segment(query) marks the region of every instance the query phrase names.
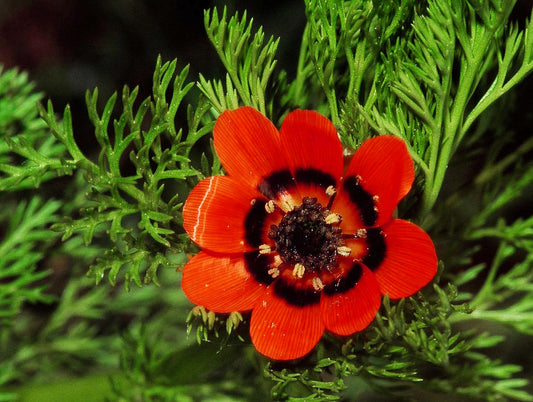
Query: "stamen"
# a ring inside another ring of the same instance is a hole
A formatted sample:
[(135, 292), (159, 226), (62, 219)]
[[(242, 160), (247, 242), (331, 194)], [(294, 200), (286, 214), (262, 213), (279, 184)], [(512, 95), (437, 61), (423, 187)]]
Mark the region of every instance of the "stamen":
[(283, 199), (280, 204), (281, 204), (281, 207), (284, 212), (289, 212), (294, 210), (295, 206), (292, 200), (287, 199)]
[(330, 213), (325, 219), (326, 224), (330, 224), (328, 225), (339, 223), (341, 222), (341, 216), (338, 214), (334, 213)]
[(302, 264), (298, 263), (296, 263), (293, 270), (293, 276), (298, 278), (302, 278), (305, 272), (305, 268)]
[(327, 187), (326, 191), (325, 191), (327, 196), (330, 197), (330, 198), (326, 207), (326, 209), (330, 210), (332, 206), (336, 195), (337, 191), (334, 186), (331, 185)]
[[(293, 268), (293, 278), (301, 278), (306, 275), (308, 271), (315, 273), (324, 270), (330, 271), (337, 266), (337, 260), (341, 255), (337, 252), (337, 248), (345, 244), (342, 238), (342, 230), (337, 224), (342, 221), (341, 214), (331, 213), (329, 209), (325, 208), (313, 197), (303, 197), (301, 205), (296, 206), (293, 210), (284, 214), (278, 225), (271, 225), (267, 235), (272, 242), (267, 243), (277, 252), (271, 254), (273, 258), (279, 255), (283, 263)], [(289, 195), (276, 203), (279, 209), (281, 200), (287, 200), (291, 203), (296, 202)]]
[(259, 253), (262, 254), (268, 254), (272, 252), (272, 249), (270, 245), (266, 244), (263, 244), (259, 246)]
[(345, 246), (341, 246), (337, 248), (337, 253), (342, 256), (347, 257), (351, 254), (351, 250), (349, 247)]
[(367, 230), (365, 229), (358, 229), (356, 232), (356, 236), (359, 238), (366, 238), (367, 236)]
[(319, 277), (314, 277), (312, 281), (313, 289), (314, 287), (315, 291), (320, 291), (324, 289), (324, 287), (323, 283)]
[(277, 254), (274, 256), (274, 260), (273, 264), (276, 268), (277, 267), (282, 263), (282, 260), (279, 254)]
[(265, 209), (268, 214), (273, 213), (275, 210), (276, 205), (274, 201), (273, 200), (269, 200), (265, 205)]
[(278, 268), (276, 267), (272, 268), (271, 268), (266, 272), (273, 278), (277, 278), (280, 274), (280, 272)]
[(379, 197), (378, 195), (374, 195), (373, 197), (372, 195), (372, 198), (374, 202), (378, 202), (379, 201)]
[(327, 196), (329, 197), (333, 196), (337, 192), (334, 186), (332, 185), (331, 185), (327, 187), (325, 191)]

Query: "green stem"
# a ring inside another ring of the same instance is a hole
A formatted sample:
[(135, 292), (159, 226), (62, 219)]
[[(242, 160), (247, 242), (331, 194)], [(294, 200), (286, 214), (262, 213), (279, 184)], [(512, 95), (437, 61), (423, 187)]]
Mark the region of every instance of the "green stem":
[(470, 304), (473, 307), (478, 307), (482, 305), (488, 301), (494, 299), (493, 294), (493, 286), (495, 278), (501, 263), (504, 257), (504, 252), (507, 245), (505, 242), (501, 242), (498, 248), (495, 256), (486, 279), (482, 287)]
[(474, 182), (477, 185), (481, 185), (489, 181), (496, 175), (501, 172), (509, 166), (514, 163), (524, 154), (528, 152), (533, 149), (533, 137), (531, 137), (518, 148), (499, 162), (495, 164), (485, 167), (476, 178)]
[(493, 36), (493, 30), (479, 35), (471, 54), (466, 56), (466, 61), (467, 65), (461, 78), (451, 111), (449, 115), (449, 119), (443, 119), (444, 131), (438, 130), (438, 134), (434, 135), (431, 144), (429, 170), (435, 173), (433, 176), (426, 184), (423, 198), (421, 214), (422, 218), (426, 216), (433, 207), (436, 201), (443, 183), (448, 164), (462, 137), (464, 113), (467, 105), (477, 81), (476, 78), (479, 71), (479, 67), (482, 63), (486, 54), (486, 50)]
[(309, 26), (306, 24), (302, 37), (302, 41), (300, 46), (296, 76), (293, 82), (294, 94), (293, 92), (292, 101), (297, 105), (302, 107), (302, 104), (298, 103), (302, 98), (301, 94), (307, 77), (306, 70), (306, 65), (307, 59), (306, 55), (308, 47)]
[(494, 83), (489, 89), (485, 95), (469, 114), (465, 120), (461, 134), (460, 132), (459, 142), (473, 123), (481, 114), (498, 99), (507, 92), (530, 73), (533, 71), (533, 62), (531, 62), (521, 66), (519, 70), (505, 84), (496, 89), (494, 89), (497, 83), (497, 77)]

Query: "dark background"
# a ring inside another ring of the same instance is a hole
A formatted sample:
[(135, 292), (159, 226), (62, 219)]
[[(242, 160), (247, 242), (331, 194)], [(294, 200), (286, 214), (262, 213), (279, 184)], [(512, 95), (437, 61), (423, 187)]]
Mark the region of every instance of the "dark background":
[(91, 131), (87, 121), (84, 96), (87, 89), (99, 88), (100, 97), (105, 100), (115, 91), (120, 92), (125, 83), (131, 87), (140, 86), (140, 99), (150, 95), (156, 58), (160, 54), (165, 62), (178, 58), (178, 69), (190, 63), (189, 80), (196, 81), (200, 72), (207, 78), (218, 77), (224, 73), (223, 67), (204, 30), (204, 10), (216, 6), (221, 14), (224, 6), (228, 7), (228, 16), (246, 11), (254, 20), (254, 30), (263, 25), (267, 38), (272, 35), (281, 37), (278, 53), (279, 64), (290, 73), (296, 66), (300, 39), (305, 23), (304, 2), (300, 0), (221, 1), (97, 0), (90, 1), (74, 0), (0, 0), (0, 64), (7, 68), (16, 67), (28, 71), (31, 79), (37, 83), (37, 89), (52, 99), (56, 110), (60, 111), (68, 102), (72, 108), (75, 132)]

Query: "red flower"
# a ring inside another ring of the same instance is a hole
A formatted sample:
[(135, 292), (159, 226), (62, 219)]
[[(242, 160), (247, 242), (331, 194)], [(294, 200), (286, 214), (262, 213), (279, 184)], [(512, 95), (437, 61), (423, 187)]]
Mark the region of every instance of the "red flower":
[(397, 204), (410, 190), (414, 177), (413, 162), (403, 141), (393, 136), (381, 136), (365, 141), (354, 155), (347, 169), (343, 171), (343, 151), (335, 127), (328, 119), (313, 111), (295, 110), (286, 117), (279, 132), (269, 120), (249, 106), (222, 113), (214, 128), (214, 146), (228, 175), (210, 177), (200, 182), (189, 195), (183, 210), (184, 227), (191, 239), (204, 249), (189, 261), (183, 270), (182, 288), (191, 302), (218, 313), (251, 310), (250, 332), (252, 341), (258, 351), (271, 359), (286, 360), (302, 357), (313, 349), (325, 330), (342, 337), (367, 328), (379, 309), (382, 294), (394, 299), (410, 296), (427, 284), (436, 274), (437, 260), (433, 243), (424, 231), (412, 223), (391, 217)]

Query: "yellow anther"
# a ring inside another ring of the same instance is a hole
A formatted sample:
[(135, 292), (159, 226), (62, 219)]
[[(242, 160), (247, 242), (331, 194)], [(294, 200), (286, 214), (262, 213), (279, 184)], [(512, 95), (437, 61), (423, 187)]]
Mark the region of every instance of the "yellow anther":
[(278, 268), (274, 267), (275, 268), (271, 268), (266, 272), (273, 278), (277, 278), (279, 276), (280, 272)]
[(313, 288), (317, 291), (320, 291), (324, 289), (324, 287), (323, 283), (319, 277), (314, 277), (312, 281)]
[(293, 276), (298, 278), (302, 278), (305, 272), (305, 267), (300, 263), (296, 263), (293, 270)]
[(334, 196), (332, 195), (336, 194), (336, 190), (334, 186), (331, 185), (327, 187), (325, 192), (328, 197)]
[(349, 247), (345, 246), (341, 246), (337, 248), (337, 253), (342, 256), (347, 257), (351, 254), (351, 250)]
[(269, 200), (265, 205), (265, 209), (268, 214), (273, 213), (275, 210), (275, 204), (273, 200)]
[(367, 230), (365, 229), (358, 229), (356, 232), (356, 236), (359, 238), (366, 238), (367, 236)]
[(271, 246), (266, 244), (263, 244), (259, 246), (259, 253), (262, 254), (268, 254), (272, 252)]
[(281, 208), (286, 212), (290, 212), (290, 211), (294, 210), (295, 206), (292, 200), (287, 199), (283, 199), (280, 204), (281, 204)]
[(340, 223), (341, 219), (341, 216), (338, 214), (334, 213), (330, 213), (325, 219), (326, 224), (333, 224)]

